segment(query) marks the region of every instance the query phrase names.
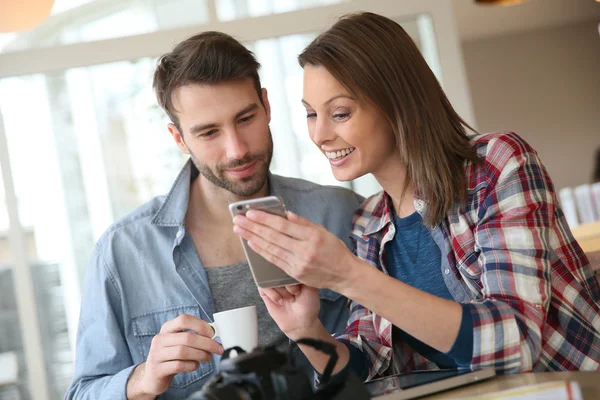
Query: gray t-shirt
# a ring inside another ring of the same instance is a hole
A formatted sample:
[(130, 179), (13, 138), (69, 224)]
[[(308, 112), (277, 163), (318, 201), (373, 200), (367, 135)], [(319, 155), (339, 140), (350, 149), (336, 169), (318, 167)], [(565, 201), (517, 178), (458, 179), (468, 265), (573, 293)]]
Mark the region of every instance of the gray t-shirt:
[(277, 343), (279, 348), (284, 348), (289, 346), (284, 333), (279, 328), (268, 312), (264, 302), (259, 293), (247, 262), (242, 262), (235, 264), (222, 267), (206, 268), (208, 280), (214, 304), (214, 309), (215, 313), (248, 306), (255, 305), (257, 313), (259, 335), (258, 340), (261, 347)]

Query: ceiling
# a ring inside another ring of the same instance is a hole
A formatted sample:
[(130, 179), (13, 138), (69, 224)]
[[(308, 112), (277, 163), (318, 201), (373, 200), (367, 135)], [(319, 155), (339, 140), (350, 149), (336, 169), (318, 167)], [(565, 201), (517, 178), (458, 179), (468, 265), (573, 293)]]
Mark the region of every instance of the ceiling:
[(501, 6), (479, 5), (475, 4), (474, 0), (452, 0), (459, 33), (462, 41), (475, 40), (495, 36), (530, 30), (570, 24), (585, 21), (600, 21), (600, 3), (595, 0), (529, 0), (521, 4), (510, 6)]

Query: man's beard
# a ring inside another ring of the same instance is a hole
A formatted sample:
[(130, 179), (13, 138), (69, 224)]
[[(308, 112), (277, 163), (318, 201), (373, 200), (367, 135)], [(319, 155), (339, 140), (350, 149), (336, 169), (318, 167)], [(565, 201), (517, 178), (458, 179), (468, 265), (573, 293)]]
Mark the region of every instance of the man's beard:
[[(269, 134), (269, 147), (263, 152), (248, 155), (241, 159), (232, 160), (224, 164), (217, 165), (213, 167), (201, 163), (190, 151), (191, 160), (199, 171), (205, 178), (216, 186), (226, 190), (237, 196), (244, 197), (249, 197), (254, 195), (260, 191), (265, 185), (268, 179), (269, 167), (271, 162), (273, 149), (273, 144), (271, 136)], [(226, 177), (226, 170), (250, 164), (256, 161), (256, 170), (252, 176), (239, 179), (231, 180)]]

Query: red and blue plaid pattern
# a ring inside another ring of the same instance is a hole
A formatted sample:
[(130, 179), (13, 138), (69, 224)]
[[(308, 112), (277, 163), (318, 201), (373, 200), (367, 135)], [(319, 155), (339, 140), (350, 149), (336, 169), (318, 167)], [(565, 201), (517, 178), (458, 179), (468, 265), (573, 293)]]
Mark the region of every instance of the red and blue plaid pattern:
[[(552, 183), (536, 152), (515, 133), (502, 132), (473, 136), (472, 142), (482, 159), (481, 165), (467, 164), (468, 197), (466, 203), (456, 207), (439, 227), (448, 243), (447, 256), (451, 270), (472, 298), (466, 304), (472, 315), (474, 336), (471, 369), (492, 367), (503, 373), (531, 371), (600, 370), (600, 287), (589, 265), (589, 261), (572, 235), (557, 201)], [(392, 372), (402, 372), (420, 369), (437, 369), (436, 365), (417, 353), (405, 343), (392, 343), (392, 323), (352, 301), (348, 328), (345, 333), (336, 337), (347, 340), (362, 350), (370, 363), (369, 379)], [(353, 232), (357, 256), (385, 272), (384, 246), (393, 236), (388, 233), (391, 222), (391, 209), (388, 196), (381, 192), (369, 198), (355, 214)]]

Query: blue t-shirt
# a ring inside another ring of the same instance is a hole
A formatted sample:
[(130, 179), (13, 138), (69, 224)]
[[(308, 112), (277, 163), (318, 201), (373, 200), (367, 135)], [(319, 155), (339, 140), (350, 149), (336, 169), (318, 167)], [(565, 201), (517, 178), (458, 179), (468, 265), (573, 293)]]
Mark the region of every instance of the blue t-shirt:
[(441, 253), (429, 230), (424, 224), (419, 213), (415, 212), (404, 218), (399, 218), (394, 212), (393, 221), (396, 230), (393, 240), (387, 243), (385, 249), (386, 268), (389, 275), (420, 290), (448, 300), (453, 300), (452, 296), (444, 282), (441, 272)]
[[(448, 300), (453, 299), (443, 279), (441, 269), (441, 252), (433, 238), (429, 229), (425, 226), (419, 213), (416, 212), (404, 218), (399, 218), (394, 212), (393, 221), (396, 231), (393, 239), (386, 244), (385, 251), (386, 268), (389, 275), (411, 286), (423, 291)], [(393, 325), (392, 334), (394, 343), (401, 341), (408, 343), (415, 351), (437, 364), (441, 368), (468, 367), (472, 358), (473, 342), (472, 319), (469, 310), (464, 309), (457, 339), (448, 353), (442, 353)], [(347, 366), (353, 369), (362, 379), (366, 379), (368, 373), (367, 360), (361, 350), (345, 341), (350, 351), (350, 361)]]
[[(396, 230), (393, 240), (387, 243), (385, 249), (386, 267), (389, 275), (415, 288), (444, 299), (453, 300), (451, 295), (443, 279), (441, 271), (441, 253), (440, 249), (434, 240), (429, 229), (425, 226), (419, 213), (415, 212), (404, 218), (399, 218), (394, 212), (393, 221)], [(414, 350), (435, 363), (441, 368), (452, 368), (469, 365), (472, 357), (472, 325), (469, 313), (462, 313), (467, 315), (467, 322), (463, 316), (459, 334), (452, 349), (447, 353), (442, 353), (402, 330), (394, 326), (392, 332), (394, 342), (403, 341), (409, 344)]]

